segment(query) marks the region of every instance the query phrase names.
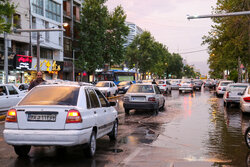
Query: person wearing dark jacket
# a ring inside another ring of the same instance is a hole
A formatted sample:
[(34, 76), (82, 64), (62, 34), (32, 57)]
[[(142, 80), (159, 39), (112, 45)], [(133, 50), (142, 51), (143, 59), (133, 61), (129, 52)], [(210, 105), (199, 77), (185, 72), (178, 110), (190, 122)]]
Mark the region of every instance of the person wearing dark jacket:
[(43, 80), (42, 76), (42, 72), (39, 71), (37, 74), (37, 78), (33, 81), (31, 83), (28, 89), (29, 91), (36, 86), (45, 81), (46, 80)]

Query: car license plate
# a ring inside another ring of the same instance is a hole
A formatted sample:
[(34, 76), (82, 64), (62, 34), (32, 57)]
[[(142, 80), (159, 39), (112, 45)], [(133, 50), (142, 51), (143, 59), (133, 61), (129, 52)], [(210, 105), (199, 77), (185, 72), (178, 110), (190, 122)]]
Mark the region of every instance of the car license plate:
[(131, 100), (134, 101), (145, 101), (145, 97), (131, 97)]
[(51, 122), (55, 122), (56, 120), (56, 114), (28, 114), (28, 121), (38, 121)]

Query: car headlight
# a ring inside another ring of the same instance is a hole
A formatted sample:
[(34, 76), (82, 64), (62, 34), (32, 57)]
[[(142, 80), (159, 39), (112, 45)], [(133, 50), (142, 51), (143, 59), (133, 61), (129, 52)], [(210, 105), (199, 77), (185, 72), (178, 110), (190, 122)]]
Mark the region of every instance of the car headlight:
[(123, 89), (128, 89), (130, 87), (128, 86), (127, 86)]

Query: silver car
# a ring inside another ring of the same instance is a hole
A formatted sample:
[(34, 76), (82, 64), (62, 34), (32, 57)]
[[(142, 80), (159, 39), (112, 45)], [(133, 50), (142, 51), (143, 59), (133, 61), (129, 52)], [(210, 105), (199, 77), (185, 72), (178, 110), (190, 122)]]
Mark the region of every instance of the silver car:
[(193, 82), (190, 80), (183, 80), (180, 84), (179, 89), (179, 93), (189, 91), (189, 92), (193, 92), (194, 88)]
[(229, 107), (230, 107), (232, 103), (240, 104), (238, 103), (240, 103), (240, 99), (243, 94), (244, 90), (245, 91), (249, 84), (245, 83), (237, 83), (233, 84), (229, 84), (226, 89), (226, 93), (225, 91), (223, 98), (224, 102), (224, 106)]
[(160, 90), (157, 85), (153, 84), (146, 83), (144, 84), (134, 84), (129, 88), (127, 92), (124, 96), (124, 101), (123, 105), (125, 110), (125, 113), (128, 114), (131, 109), (141, 109), (145, 110), (149, 109), (154, 111), (156, 115), (158, 113), (159, 109), (164, 109), (165, 101), (163, 94), (161, 94)]
[(168, 81), (164, 80), (160, 80), (156, 81), (157, 84), (161, 92), (161, 93), (170, 94), (171, 94), (171, 85)]

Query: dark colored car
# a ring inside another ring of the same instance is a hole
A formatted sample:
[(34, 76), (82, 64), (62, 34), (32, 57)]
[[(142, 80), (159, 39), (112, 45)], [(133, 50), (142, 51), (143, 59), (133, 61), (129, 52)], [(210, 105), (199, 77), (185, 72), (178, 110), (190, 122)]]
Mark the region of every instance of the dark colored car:
[(203, 86), (203, 81), (201, 80), (195, 80), (193, 81), (194, 85), (194, 89), (197, 90), (201, 90), (202, 84)]
[(117, 85), (118, 89), (118, 93), (123, 92), (121, 93), (126, 93), (129, 88), (133, 83), (130, 81), (123, 81), (121, 82)]

